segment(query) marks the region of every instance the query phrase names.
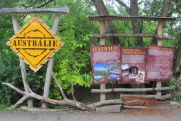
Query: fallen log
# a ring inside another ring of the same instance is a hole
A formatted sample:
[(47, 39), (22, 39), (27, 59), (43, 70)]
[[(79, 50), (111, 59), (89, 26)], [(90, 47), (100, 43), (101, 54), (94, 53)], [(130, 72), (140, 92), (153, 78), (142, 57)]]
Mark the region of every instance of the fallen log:
[(166, 95), (159, 96), (155, 96), (155, 99), (160, 100), (167, 100), (172, 98), (173, 97), (172, 94), (164, 94)]
[(113, 105), (122, 104), (122, 103), (121, 99), (117, 99), (113, 100), (107, 100), (99, 102), (98, 102), (88, 105), (90, 107), (96, 107), (94, 108), (108, 105)]
[(81, 110), (89, 110), (87, 111), (95, 110), (95, 108), (93, 107), (91, 107), (77, 101), (69, 100), (71, 99), (58, 100), (47, 98), (44, 97), (37, 94), (32, 91), (29, 93), (27, 93), (21, 90), (9, 83), (3, 83), (1, 84), (6, 85), (14, 90), (19, 93), (23, 95), (23, 97), (13, 106), (12, 107), (12, 108), (16, 108), (17, 107), (21, 104), (26, 100), (30, 98), (33, 98), (41, 101), (44, 102), (51, 104), (58, 104), (64, 106), (71, 106), (77, 108)]

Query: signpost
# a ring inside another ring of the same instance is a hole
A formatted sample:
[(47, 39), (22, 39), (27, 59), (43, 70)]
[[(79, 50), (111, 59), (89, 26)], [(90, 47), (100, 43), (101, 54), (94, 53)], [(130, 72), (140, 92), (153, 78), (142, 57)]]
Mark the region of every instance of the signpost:
[[(58, 27), (60, 19), (59, 15), (69, 13), (69, 8), (67, 7), (62, 7), (60, 8), (35, 8), (31, 9), (11, 8), (1, 8), (0, 11), (0, 15), (8, 15), (12, 17), (12, 21), (15, 35), (7, 42), (7, 46), (8, 44), (14, 52), (15, 51), (20, 58), (20, 63), (21, 73), (24, 87), (26, 94), (13, 106), (15, 107), (22, 103), (23, 102), (29, 97), (25, 96), (28, 95), (33, 92), (32, 91), (27, 81), (27, 75), (26, 71), (25, 62), (29, 65), (32, 70), (36, 72), (37, 71), (41, 68), (42, 64), (46, 63), (49, 59), (49, 61), (46, 74), (44, 90), (43, 98), (41, 99), (48, 98), (49, 94), (49, 90), (53, 65), (53, 56), (56, 51), (63, 45), (63, 42), (59, 41), (58, 37), (55, 36), (58, 30)], [(31, 22), (27, 24), (19, 31), (18, 23), (16, 17), (16, 15), (23, 15), (25, 14), (29, 14), (27, 15), (33, 14), (37, 16), (39, 14), (48, 14), (55, 15), (52, 31), (44, 24), (41, 21), (38, 17), (35, 17)], [(28, 107), (33, 107), (33, 104), (32, 99), (28, 99)], [(42, 107), (46, 107), (46, 103), (43, 102)]]
[(7, 42), (7, 45), (11, 47), (11, 48), (19, 57), (23, 59), (26, 64), (28, 64), (31, 69), (36, 72), (37, 71), (41, 68), (42, 64), (46, 63), (49, 58), (53, 56), (55, 52), (59, 50), (60, 46), (64, 45), (62, 44), (64, 43), (60, 41), (58, 37), (56, 37), (48, 27), (44, 24), (41, 21), (38, 17), (35, 17), (28, 23), (17, 33)]

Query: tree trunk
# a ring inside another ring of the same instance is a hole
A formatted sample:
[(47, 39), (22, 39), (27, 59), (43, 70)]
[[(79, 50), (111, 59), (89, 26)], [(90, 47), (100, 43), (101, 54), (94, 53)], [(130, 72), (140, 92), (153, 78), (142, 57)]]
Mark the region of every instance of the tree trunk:
[[(109, 14), (103, 1), (104, 0), (92, 0), (95, 6), (97, 11), (100, 16), (108, 16)], [(106, 33), (116, 33), (116, 28), (112, 22), (113, 21), (107, 21), (106, 28)], [(118, 44), (119, 42), (119, 38), (117, 37), (112, 37), (110, 38), (113, 44)]]
[[(173, 67), (174, 65), (173, 69), (174, 73), (174, 76), (179, 77), (181, 73), (181, 66), (179, 64), (179, 62), (181, 58), (181, 32), (178, 39), (178, 42), (176, 43), (176, 47), (174, 61)], [(181, 14), (181, 8), (180, 10), (181, 5), (181, 1), (180, 3), (179, 0), (175, 0), (176, 9), (179, 14)], [(180, 66), (179, 68), (176, 66)]]
[(103, 0), (92, 0), (94, 4), (99, 15), (109, 15), (107, 10), (104, 4)]
[[(127, 6), (124, 2), (120, 0), (116, 0), (119, 4), (125, 8), (127, 13), (131, 16), (139, 16), (139, 15), (138, 0), (130, 0), (130, 7)], [(142, 33), (143, 23), (144, 22), (137, 20), (136, 22), (135, 20), (131, 22), (132, 26), (132, 32), (135, 34), (140, 34)], [(143, 46), (143, 37), (135, 37), (136, 42), (135, 43), (136, 46)]]
[[(138, 16), (139, 15), (138, 12), (139, 8), (138, 10), (138, 0), (130, 0), (130, 14), (129, 12), (130, 16)], [(138, 34), (142, 33), (143, 23), (144, 22), (137, 20), (139, 21), (132, 21), (132, 30), (134, 34)], [(141, 37), (137, 37), (135, 38), (136, 42), (136, 45), (139, 46), (143, 46), (143, 38)]]
[(170, 3), (171, 5), (171, 0), (164, 0), (163, 5), (162, 12), (161, 16), (163, 17), (167, 17), (169, 13)]
[[(170, 3), (171, 5), (171, 0), (164, 0), (163, 3), (163, 5), (161, 13), (161, 17), (167, 17), (169, 13)], [(157, 38), (153, 38), (152, 43), (152, 45), (156, 45), (157, 43)], [(163, 26), (164, 28), (164, 24), (163, 22)], [(157, 33), (157, 29), (156, 32), (154, 33)]]
[(180, 36), (178, 40), (178, 44), (177, 42), (178, 47), (176, 48), (175, 52), (174, 56), (175, 55), (174, 59), (173, 63), (174, 62), (173, 64), (174, 68), (173, 66), (174, 75), (177, 77), (179, 77), (181, 73), (181, 67), (178, 68), (177, 66), (179, 66), (179, 62), (181, 58), (181, 33)]

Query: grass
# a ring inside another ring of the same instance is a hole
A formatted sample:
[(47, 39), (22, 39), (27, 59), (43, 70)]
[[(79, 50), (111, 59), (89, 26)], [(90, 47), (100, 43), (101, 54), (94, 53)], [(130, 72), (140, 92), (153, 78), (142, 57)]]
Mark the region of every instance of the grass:
[(5, 104), (0, 104), (0, 112), (5, 111), (7, 111), (9, 107), (9, 105)]

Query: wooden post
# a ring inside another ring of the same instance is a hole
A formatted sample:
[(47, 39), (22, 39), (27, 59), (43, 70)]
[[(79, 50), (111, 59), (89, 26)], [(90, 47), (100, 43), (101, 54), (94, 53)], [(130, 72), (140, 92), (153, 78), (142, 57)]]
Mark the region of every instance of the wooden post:
[[(30, 93), (29, 86), (27, 82), (27, 76), (25, 64), (21, 58), (19, 58), (21, 71), (22, 78), (24, 87), (26, 93)], [(12, 16), (12, 21), (15, 35), (18, 31), (19, 31), (19, 29), (17, 20), (15, 16)], [(32, 99), (28, 99), (28, 107), (33, 107), (33, 100)]]
[[(163, 32), (163, 28), (164, 22), (162, 21), (158, 21), (157, 35), (160, 36), (158, 35), (162, 36)], [(160, 90), (162, 86), (162, 83), (160, 82), (156, 82), (156, 89)], [(159, 46), (163, 46), (163, 42), (162, 39), (157, 39), (157, 45)], [(156, 95), (159, 97), (161, 97), (162, 94), (161, 91), (156, 91)]]
[[(47, 68), (45, 81), (44, 90), (43, 97), (48, 98), (49, 94), (50, 86), (51, 78), (51, 74), (53, 67), (53, 63), (54, 59), (52, 58), (51, 58), (48, 63), (48, 67)], [(58, 26), (60, 21), (60, 19), (59, 15), (56, 15), (54, 21), (52, 29), (53, 33), (56, 35), (58, 30)], [(47, 108), (47, 104), (43, 102), (42, 104), (42, 108)]]
[[(105, 34), (106, 30), (106, 22), (104, 21), (100, 21), (100, 34)], [(100, 96), (100, 102), (102, 102), (106, 100), (106, 96), (105, 93), (101, 93)], [(105, 83), (101, 83), (100, 86), (100, 90), (105, 90), (106, 88), (106, 84)], [(105, 45), (105, 38), (100, 37), (100, 45)]]

